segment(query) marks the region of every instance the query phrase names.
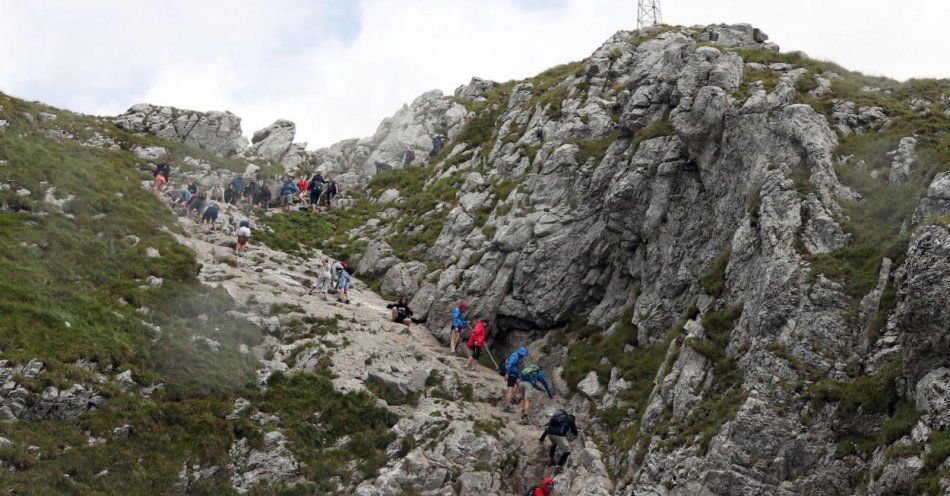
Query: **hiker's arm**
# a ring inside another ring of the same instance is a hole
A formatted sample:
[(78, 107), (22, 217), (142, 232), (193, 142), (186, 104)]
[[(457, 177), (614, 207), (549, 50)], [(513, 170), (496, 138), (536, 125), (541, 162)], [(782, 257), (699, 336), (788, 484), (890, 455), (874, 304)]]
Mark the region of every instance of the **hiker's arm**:
[(573, 420), (570, 424), (570, 431), (574, 436), (578, 436), (579, 435), (578, 430), (574, 421)]
[(544, 388), (544, 390), (550, 398), (554, 398), (554, 394), (546, 380), (543, 378), (539, 378), (540, 381)]
[(547, 428), (545, 428), (542, 433), (541, 437), (539, 438), (539, 442), (543, 442), (545, 439), (547, 435)]

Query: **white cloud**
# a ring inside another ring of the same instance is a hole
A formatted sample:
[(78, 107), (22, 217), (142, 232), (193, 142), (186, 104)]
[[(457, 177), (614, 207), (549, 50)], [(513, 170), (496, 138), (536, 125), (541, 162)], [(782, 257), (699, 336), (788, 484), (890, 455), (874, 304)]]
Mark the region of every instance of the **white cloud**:
[[(555, 64), (584, 58), (614, 31), (634, 27), (635, 0), (564, 0), (551, 6), (534, 0), (527, 9), (523, 0), (366, 0), (357, 4), (349, 0), (285, 0), (262, 2), (253, 0), (137, 2), (48, 0), (0, 0), (0, 90), (84, 112), (117, 114), (140, 100), (202, 110), (228, 109), (243, 117), (247, 135), (281, 117), (296, 121), (299, 138), (319, 147), (343, 138), (372, 134), (380, 120), (426, 90), (438, 88), (448, 92), (474, 75), (499, 80), (527, 77)], [(945, 42), (941, 25), (950, 15), (950, 1), (905, 0), (898, 9), (883, 0), (801, 0), (793, 6), (785, 1), (709, 0), (665, 0), (665, 20), (672, 23), (749, 22), (763, 29), (786, 50), (798, 49), (867, 72), (898, 77), (950, 75), (950, 44)]]

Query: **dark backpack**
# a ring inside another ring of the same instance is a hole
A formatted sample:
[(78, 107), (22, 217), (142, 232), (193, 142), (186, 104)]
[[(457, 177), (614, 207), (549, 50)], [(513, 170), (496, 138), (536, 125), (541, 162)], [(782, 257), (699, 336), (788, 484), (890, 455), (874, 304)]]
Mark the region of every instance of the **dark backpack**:
[(353, 275), (355, 271), (355, 269), (352, 265), (348, 265), (345, 269), (348, 274)]
[(534, 491), (540, 486), (535, 485), (528, 488), (523, 495), (524, 496), (534, 496)]

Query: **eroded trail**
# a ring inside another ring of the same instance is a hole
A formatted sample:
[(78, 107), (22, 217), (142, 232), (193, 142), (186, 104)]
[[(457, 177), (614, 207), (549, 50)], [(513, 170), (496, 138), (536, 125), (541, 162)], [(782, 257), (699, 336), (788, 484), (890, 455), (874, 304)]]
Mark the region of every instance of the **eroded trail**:
[[(309, 371), (329, 366), (335, 387), (343, 392), (369, 389), (401, 418), (393, 430), (397, 437), (387, 450), (389, 461), (375, 479), (362, 482), (355, 492), (360, 495), (438, 494), (518, 494), (547, 474), (547, 446), (537, 442), (548, 411), (561, 404), (561, 398), (536, 400), (530, 424), (521, 423), (518, 412), (506, 412), (500, 407), (505, 384), (496, 371), (479, 366), (473, 372), (461, 369), (467, 358), (450, 354), (423, 324), (407, 326), (390, 322), (385, 300), (354, 279), (350, 305), (306, 294), (307, 268), (316, 268), (323, 254), (315, 251), (307, 258), (273, 250), (252, 241), (241, 257), (234, 255), (231, 226), (205, 234), (190, 219), (180, 218), (186, 233), (179, 239), (194, 250), (201, 266), (200, 280), (224, 288), (247, 314), (247, 318), (262, 325), (269, 332), (261, 346), (253, 350), (260, 360), (258, 375), (262, 383), (274, 372)], [(557, 479), (563, 494), (609, 494), (611, 485), (593, 441), (576, 441), (569, 469)], [(222, 207), (222, 226), (235, 225), (234, 218), (245, 215), (229, 204)]]

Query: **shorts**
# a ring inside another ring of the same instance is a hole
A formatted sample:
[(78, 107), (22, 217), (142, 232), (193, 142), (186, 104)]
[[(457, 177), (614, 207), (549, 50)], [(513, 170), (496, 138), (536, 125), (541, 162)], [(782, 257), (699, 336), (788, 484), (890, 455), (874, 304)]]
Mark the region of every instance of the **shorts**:
[(292, 205), (293, 199), (293, 195), (291, 194), (286, 194), (288, 195), (283, 195), (281, 196), (280, 205), (283, 206), (287, 206)]
[(408, 318), (407, 316), (401, 313), (394, 318), (393, 322), (402, 323)]
[(534, 387), (530, 384), (532, 383), (525, 381), (521, 381), (518, 386), (521, 392), (522, 400), (529, 400), (534, 391)]
[(553, 445), (556, 446), (556, 450), (558, 450), (563, 453), (569, 453), (571, 450), (569, 442), (565, 436), (555, 435), (548, 435)]
[(462, 328), (458, 327), (457, 327), (453, 325), (451, 328), (451, 331), (454, 332), (461, 332)]
[(312, 190), (311, 189), (309, 198), (311, 203), (315, 204), (318, 202), (320, 195), (320, 190)]
[(218, 214), (217, 210), (210, 211), (212, 210), (206, 210), (202, 216), (202, 222), (213, 222), (217, 220)]
[(342, 291), (343, 290), (348, 290), (349, 284), (349, 279), (342, 280), (342, 278), (338, 283), (338, 284), (337, 288)]
[(241, 244), (246, 244), (249, 240), (250, 238), (246, 236), (238, 236), (238, 243)]
[(474, 346), (470, 346), (469, 349), (470, 347), (472, 353), (472, 357), (478, 360), (480, 357), (482, 349), (482, 346), (478, 346), (476, 345)]
[(508, 388), (512, 388), (516, 386), (518, 382), (519, 378), (517, 375), (512, 375), (510, 374), (506, 376), (507, 382), (507, 386)]

